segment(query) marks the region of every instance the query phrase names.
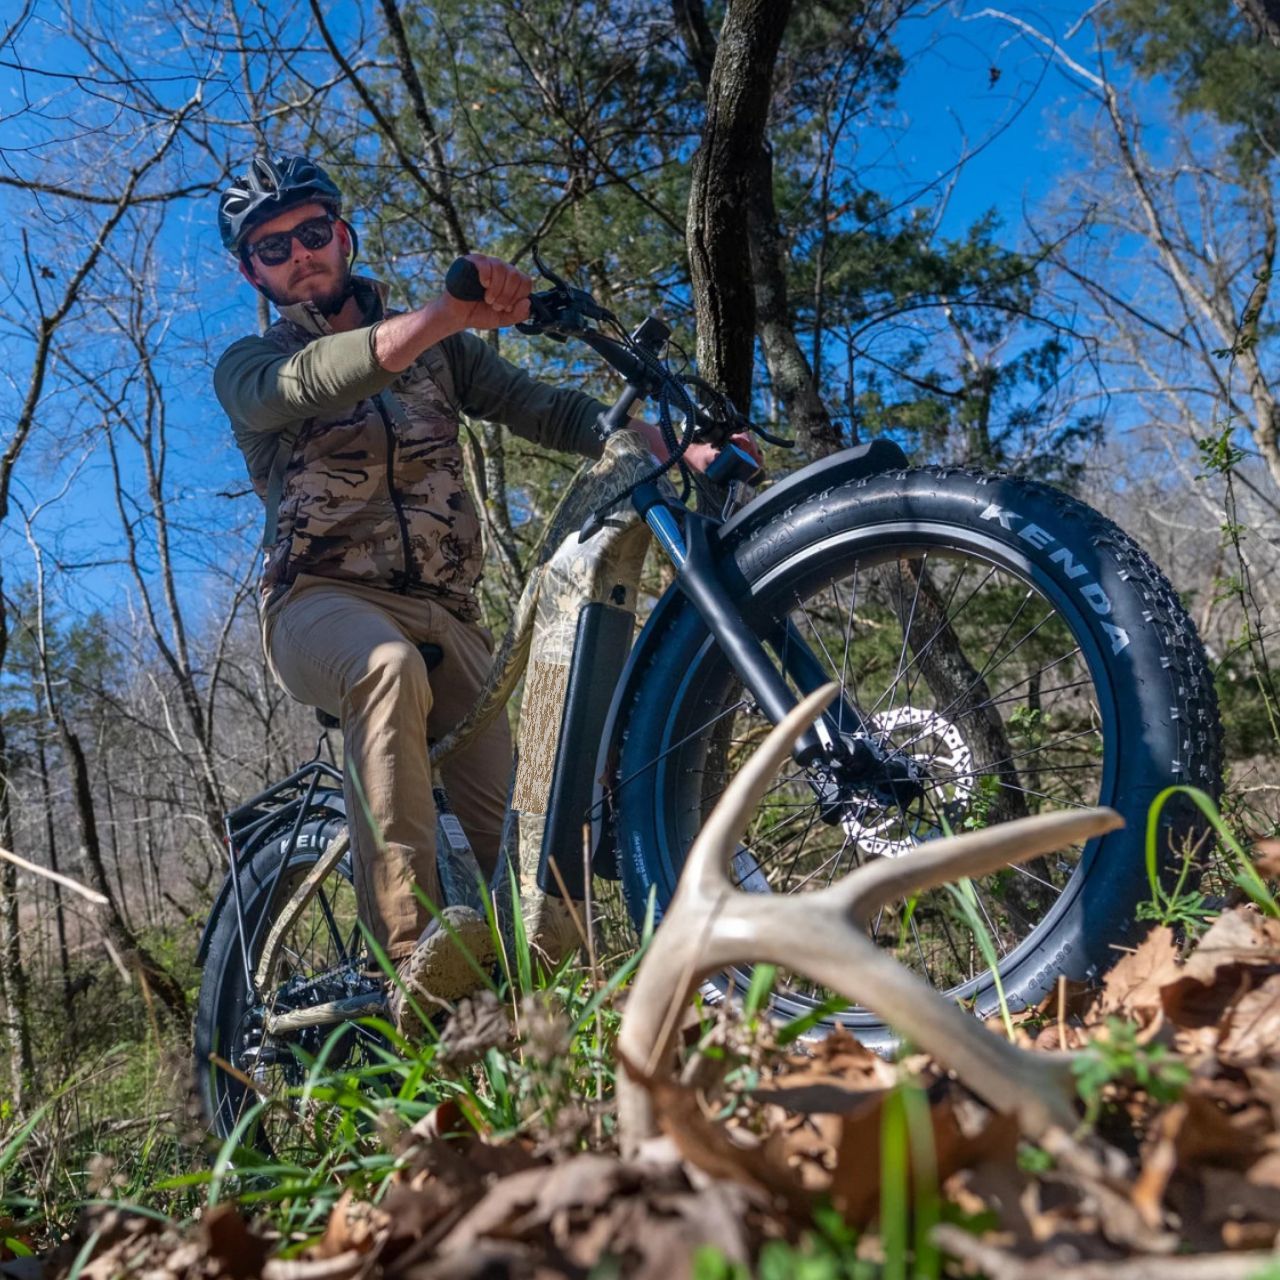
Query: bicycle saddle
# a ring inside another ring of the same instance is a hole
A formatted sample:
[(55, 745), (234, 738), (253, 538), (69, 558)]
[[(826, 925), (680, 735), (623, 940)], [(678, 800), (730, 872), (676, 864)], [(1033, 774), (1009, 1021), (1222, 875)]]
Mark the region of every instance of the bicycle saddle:
[[(432, 671), (441, 664), (445, 656), (443, 648), (434, 642), (423, 642), (416, 647), (422, 656), (428, 672)], [(340, 721), (338, 717), (331, 715), (318, 707), (315, 710), (316, 721), (325, 729), (336, 729), (340, 727)]]

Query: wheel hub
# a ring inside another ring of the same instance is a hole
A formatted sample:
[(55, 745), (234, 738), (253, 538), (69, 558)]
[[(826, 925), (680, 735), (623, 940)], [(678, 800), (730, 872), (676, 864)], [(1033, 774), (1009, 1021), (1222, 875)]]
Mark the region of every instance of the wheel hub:
[(850, 841), (864, 856), (895, 857), (909, 853), (917, 844), (942, 834), (940, 814), (951, 820), (964, 811), (974, 788), (973, 755), (958, 727), (934, 711), (907, 705), (876, 714), (868, 720), (875, 737), (872, 743), (881, 763), (854, 785), (834, 777), (827, 785), (838, 793), (838, 802), (829, 805), (829, 820), (840, 822)]

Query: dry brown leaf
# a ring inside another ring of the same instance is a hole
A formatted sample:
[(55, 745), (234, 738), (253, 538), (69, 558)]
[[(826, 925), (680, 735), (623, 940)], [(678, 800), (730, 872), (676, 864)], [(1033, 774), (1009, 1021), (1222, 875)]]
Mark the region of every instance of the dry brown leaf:
[(461, 1107), (453, 1099), (448, 1099), (436, 1105), (410, 1128), (408, 1132), (410, 1138), (420, 1141), (432, 1142), (446, 1137), (473, 1132), (468, 1125)]
[[(273, 1258), (264, 1263), (261, 1280), (353, 1280), (356, 1275), (366, 1268), (366, 1257), (354, 1249), (345, 1253), (325, 1258), (297, 1259), (285, 1259)], [(170, 1268), (174, 1260), (170, 1257)]]
[(1179, 1103), (1169, 1107), (1157, 1118), (1152, 1136), (1143, 1149), (1140, 1173), (1133, 1186), (1131, 1200), (1146, 1225), (1152, 1228), (1158, 1228), (1163, 1221), (1163, 1201), (1170, 1182), (1178, 1166), (1177, 1138), (1186, 1118), (1187, 1104)]
[(409, 1143), (402, 1147), (402, 1153), (410, 1156), (412, 1162), (410, 1179), (422, 1184), (427, 1174), (465, 1196), (482, 1190), (488, 1178), (505, 1176), (539, 1166), (541, 1162), (531, 1154), (529, 1142), (524, 1137), (500, 1143), (488, 1142), (466, 1127), (461, 1136)]
[[(1235, 1007), (1280, 967), (1280, 921), (1263, 918), (1253, 907), (1240, 907), (1220, 915), (1184, 966), (1181, 976), (1161, 989), (1161, 1000), (1166, 1017), (1180, 1029), (1175, 1042), (1182, 1052), (1190, 1054), (1211, 1052), (1219, 1048), (1220, 1039), (1229, 1038)], [(1265, 1022), (1267, 1001), (1250, 1006), (1236, 1046), (1242, 1063), (1262, 1061), (1261, 1040), (1248, 1034), (1248, 1027), (1261, 1017)]]
[(567, 1265), (547, 1262), (544, 1252), (515, 1241), (483, 1240), (467, 1251), (422, 1261), (404, 1273), (404, 1280), (494, 1280), (499, 1277), (519, 1277), (523, 1280), (562, 1280), (565, 1275), (572, 1274)]
[(584, 1210), (599, 1209), (624, 1190), (638, 1186), (643, 1179), (634, 1166), (629, 1166), (616, 1157), (585, 1153), (554, 1166), (531, 1169), (500, 1179), (438, 1244), (441, 1255), (468, 1248), (484, 1237), (497, 1235), (515, 1239), (548, 1223), (555, 1214), (566, 1209)]
[(762, 1122), (767, 1131), (776, 1134), (788, 1166), (793, 1169), (801, 1185), (808, 1191), (820, 1192), (829, 1187), (843, 1120), (839, 1115), (821, 1113), (810, 1115), (789, 1113), (780, 1107), (768, 1106), (762, 1112)]
[(1269, 1143), (1269, 1148), (1250, 1168), (1247, 1175), (1249, 1181), (1280, 1196), (1280, 1135), (1273, 1135)]
[(353, 1250), (362, 1253), (372, 1250), (378, 1231), (387, 1227), (385, 1212), (363, 1201), (357, 1201), (349, 1187), (344, 1191), (331, 1211), (323, 1236), (308, 1252), (308, 1256), (315, 1259), (333, 1258)]
[(491, 991), (485, 990), (475, 995), (460, 999), (444, 1027), (434, 1060), (444, 1067), (459, 1070), (479, 1060), (490, 1048), (507, 1048), (514, 1042), (514, 1032), (507, 1006)]
[(1244, 1073), (1253, 1096), (1257, 1101), (1270, 1108), (1273, 1118), (1273, 1126), (1280, 1131), (1280, 1066), (1267, 1068), (1261, 1067), (1250, 1067)]
[(1207, 984), (1213, 981), (1214, 970), (1222, 966), (1238, 962), (1263, 963), (1280, 960), (1280, 920), (1264, 917), (1253, 906), (1240, 906), (1222, 913), (1202, 938), (1184, 966), (1184, 973)]
[(234, 1206), (222, 1202), (206, 1212), (200, 1221), (200, 1233), (206, 1245), (209, 1261), (213, 1263), (216, 1274), (235, 1280), (247, 1280), (259, 1276), (270, 1251), (269, 1243), (250, 1229)]
[(684, 1159), (711, 1176), (745, 1184), (782, 1202), (792, 1211), (807, 1214), (813, 1202), (787, 1161), (785, 1147), (778, 1135), (772, 1135), (764, 1144), (751, 1147), (736, 1144), (726, 1130), (706, 1118), (698, 1102), (696, 1092), (669, 1079), (646, 1075), (620, 1055), (619, 1064), (649, 1093), (658, 1127), (673, 1140)]
[[(965, 1167), (993, 1160), (1015, 1162), (1018, 1136), (1017, 1120), (1011, 1116), (1001, 1116), (980, 1105), (949, 1083), (940, 1098), (931, 1101), (930, 1114), (935, 1162), (940, 1183)], [(878, 1208), (880, 1191), (880, 1139), (885, 1093), (870, 1096), (864, 1108), (843, 1117), (844, 1124), (831, 1183), (831, 1196), (851, 1223), (869, 1222)]]
[(1136, 949), (1123, 955), (1107, 974), (1102, 989), (1087, 1016), (1088, 1024), (1096, 1025), (1113, 1016), (1136, 1022), (1142, 1029), (1155, 1029), (1162, 1016), (1161, 988), (1179, 978), (1178, 950), (1172, 929), (1162, 926), (1153, 929)]
[(1280, 1192), (1272, 1188), (1258, 1185), (1234, 1169), (1206, 1168), (1200, 1172), (1199, 1179), (1202, 1189), (1202, 1214), (1205, 1221), (1217, 1228), (1228, 1222), (1241, 1222), (1250, 1219), (1270, 1225), (1273, 1234), (1280, 1225)]
[(884, 1092), (886, 1084), (874, 1085), (853, 1080), (840, 1080), (821, 1071), (810, 1073), (797, 1072), (766, 1081), (750, 1092), (757, 1102), (770, 1102), (789, 1111), (799, 1111), (801, 1115), (842, 1115), (860, 1108), (871, 1094)]
[(1231, 1251), (1247, 1251), (1273, 1248), (1280, 1237), (1274, 1224), (1253, 1220), (1244, 1222), (1228, 1222), (1223, 1225), (1221, 1234), (1224, 1243)]
[[(1277, 970), (1264, 978), (1230, 1007), (1216, 1048), (1218, 1055), (1223, 1062), (1237, 1067), (1259, 1065), (1269, 1062), (1280, 1062), (1280, 965)], [(1257, 982), (1264, 970), (1255, 966), (1249, 976), (1252, 982)]]

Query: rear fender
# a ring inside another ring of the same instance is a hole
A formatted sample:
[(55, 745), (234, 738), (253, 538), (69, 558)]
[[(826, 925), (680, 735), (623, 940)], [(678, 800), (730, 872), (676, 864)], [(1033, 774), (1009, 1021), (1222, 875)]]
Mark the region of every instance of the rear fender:
[[(630, 707), (668, 622), (687, 603), (678, 586), (673, 585), (658, 601), (636, 641), (614, 691), (596, 761), (591, 809), (592, 863), (595, 873), (610, 879), (618, 879), (611, 800), (625, 721), (624, 709)], [(816, 493), (853, 483), (873, 475), (908, 467), (907, 455), (892, 441), (879, 439), (818, 460), (773, 485), (711, 534), (713, 546), (725, 545), (747, 535)]]
[[(323, 848), (336, 833), (339, 824), (345, 823), (345, 806), (342, 793), (336, 792), (325, 792), (324, 800), (316, 805), (316, 815), (305, 820), (300, 828), (296, 848), (312, 847)], [(232, 879), (229, 873), (221, 884), (205, 924), (196, 953), (196, 965), (202, 968), (207, 958), (212, 935), (224, 910), (234, 911)], [(243, 871), (258, 853), (274, 845), (287, 846), (292, 828), (291, 824), (283, 833), (267, 834), (234, 853), (237, 872)]]

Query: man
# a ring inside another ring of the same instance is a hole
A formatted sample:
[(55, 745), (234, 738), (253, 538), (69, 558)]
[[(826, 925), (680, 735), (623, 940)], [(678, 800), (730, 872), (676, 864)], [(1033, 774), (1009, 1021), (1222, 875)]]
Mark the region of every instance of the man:
[[(470, 304), (443, 294), (414, 312), (389, 313), (381, 284), (352, 274), (355, 234), (342, 216), (342, 195), (327, 174), (304, 156), (261, 157), (221, 195), (218, 226), (245, 279), (274, 303), (280, 316), (264, 335), (237, 340), (218, 361), (213, 383), (268, 513), (261, 603), (264, 646), (272, 672), (291, 696), (340, 717), (344, 738), (346, 802), (355, 851), (355, 886), (360, 917), (398, 968), (402, 988), (427, 1001), (455, 999), (473, 986), (475, 969), (458, 950), (461, 943), (483, 967), (495, 958), (486, 922), (465, 906), (447, 908), (443, 930), (414, 891), (440, 902), (427, 732), (440, 736), (470, 708), (492, 655), (489, 635), (479, 627), (475, 589), (482, 569), (479, 521), (465, 486), (458, 436), (460, 413), (497, 422), (542, 445), (598, 458), (603, 448), (592, 427), (605, 406), (575, 389), (550, 389), (508, 363), (467, 329), (498, 329), (527, 319), (532, 280), (494, 257), (472, 254), (486, 297)], [(504, 716), (445, 765), (442, 778), (486, 875), (496, 866), (511, 767), (510, 732)], [(429, 675), (417, 646), (429, 640), (443, 647), (444, 661)], [(636, 422), (658, 456), (665, 456), (660, 431)], [(397, 990), (392, 1008), (402, 1022), (410, 1017)], [(691, 460), (703, 467), (714, 452), (700, 447)]]

